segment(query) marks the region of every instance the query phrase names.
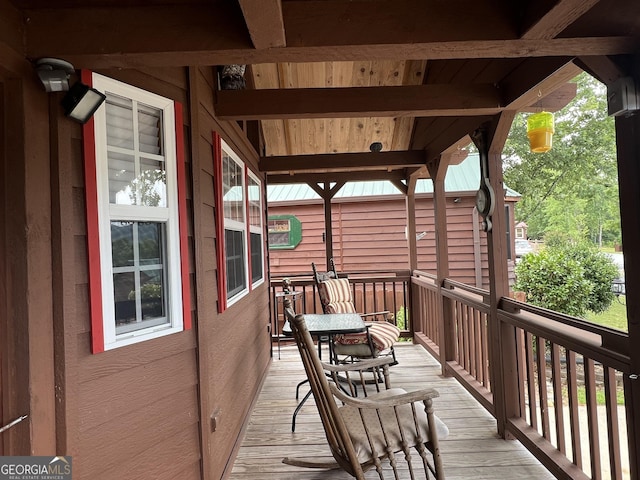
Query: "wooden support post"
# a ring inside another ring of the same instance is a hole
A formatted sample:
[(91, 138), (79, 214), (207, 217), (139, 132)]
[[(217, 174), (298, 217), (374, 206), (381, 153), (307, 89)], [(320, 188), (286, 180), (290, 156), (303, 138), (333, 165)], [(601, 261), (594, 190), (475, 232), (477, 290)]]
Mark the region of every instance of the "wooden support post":
[(318, 184), (310, 183), (308, 184), (317, 194), (323, 198), (324, 204), (325, 230), (325, 245), (326, 265), (328, 270), (330, 263), (330, 261), (333, 257), (332, 217), (331, 200), (344, 185), (347, 182), (337, 182), (332, 188), (329, 183), (325, 181), (323, 189)]
[[(428, 167), (434, 188), (434, 216), (437, 268), (437, 283), (441, 290), (445, 279), (449, 277), (447, 218), (445, 190), (444, 184), (450, 155), (443, 155), (436, 162), (430, 163)], [(439, 336), (438, 340), (442, 375), (451, 375), (447, 362), (455, 360), (455, 348), (456, 340), (454, 310), (452, 300), (442, 295), (440, 290), (438, 296)]]
[(509, 296), (508, 272), (506, 258), (507, 247), (501, 153), (515, 115), (514, 111), (505, 111), (495, 117), (495, 121), (482, 127), (484, 133), (473, 138), (480, 151), (481, 159), (484, 152), (488, 157), (488, 179), (495, 193), (493, 214), (490, 218), (493, 228), (487, 232), (489, 272), (490, 306), (488, 329), (491, 382), (498, 432), (503, 438), (513, 438), (506, 430), (506, 422), (508, 418), (520, 416), (518, 396), (515, 328), (499, 322), (497, 315), (498, 306), (501, 298)]
[[(632, 346), (640, 344), (640, 296), (634, 294), (640, 291), (640, 269), (630, 267), (640, 264), (640, 218), (637, 214), (640, 210), (640, 113), (635, 115), (615, 117), (616, 135), (621, 221), (625, 268), (626, 303), (628, 323), (629, 343)], [(625, 401), (628, 431), (630, 469), (631, 479), (636, 480), (640, 477), (640, 377), (640, 350), (630, 347), (631, 375), (625, 375)], [(636, 85), (640, 85), (640, 75), (636, 72), (635, 79)]]
[(417, 231), (416, 227), (415, 206), (415, 189), (417, 181), (417, 175), (415, 174), (410, 176), (408, 184), (406, 199), (407, 234), (407, 238), (409, 261), (409, 268), (411, 273), (418, 268), (417, 261), (417, 244), (416, 235)]

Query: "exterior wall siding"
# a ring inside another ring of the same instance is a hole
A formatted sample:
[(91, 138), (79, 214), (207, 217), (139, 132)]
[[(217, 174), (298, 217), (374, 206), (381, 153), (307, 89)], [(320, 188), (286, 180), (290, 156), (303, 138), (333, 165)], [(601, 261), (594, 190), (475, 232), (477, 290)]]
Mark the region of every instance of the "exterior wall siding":
[[(371, 199), (337, 199), (332, 202), (332, 215), (334, 250), (334, 260), (339, 271), (406, 271), (408, 264), (408, 249), (405, 230), (407, 224), (405, 199), (394, 195), (388, 198), (378, 197)], [(322, 240), (324, 229), (324, 211), (321, 201), (313, 202), (308, 201), (297, 205), (282, 203), (269, 204), (269, 215), (295, 215), (302, 223), (302, 242), (294, 249), (271, 249), (270, 254), (271, 274), (275, 276), (311, 272), (311, 262), (315, 262), (321, 269), (325, 269), (325, 246)], [(480, 255), (483, 279), (487, 280), (487, 257), (486, 234), (480, 230), (480, 225), (475, 225), (479, 232), (480, 243), (474, 246), (474, 195), (447, 198), (449, 262), (450, 278), (472, 285), (476, 285), (476, 255)], [(418, 251), (418, 269), (436, 274), (436, 257), (434, 227), (433, 202), (431, 195), (418, 196), (416, 203), (416, 230), (418, 234), (427, 233), (417, 241)], [(454, 203), (454, 198), (461, 199)]]
[(178, 101), (183, 104), (187, 182), (188, 241), (193, 329), (97, 354), (91, 354), (87, 241), (81, 128), (63, 118), (53, 115), (55, 137), (51, 140), (56, 147), (53, 176), (57, 185), (54, 197), (54, 258), (66, 259), (55, 279), (59, 286), (54, 291), (56, 326), (55, 343), (57, 390), (56, 420), (57, 454), (73, 455), (74, 479), (127, 479), (222, 478), (237, 448), (236, 444), (270, 361), (268, 288), (266, 282), (223, 313), (218, 313), (217, 263), (216, 251), (220, 246), (216, 237), (212, 131), (218, 131), (241, 156), (249, 168), (257, 172), (257, 156), (238, 124), (219, 124), (213, 115), (213, 74), (207, 69), (160, 69), (145, 71), (100, 71), (105, 75)]

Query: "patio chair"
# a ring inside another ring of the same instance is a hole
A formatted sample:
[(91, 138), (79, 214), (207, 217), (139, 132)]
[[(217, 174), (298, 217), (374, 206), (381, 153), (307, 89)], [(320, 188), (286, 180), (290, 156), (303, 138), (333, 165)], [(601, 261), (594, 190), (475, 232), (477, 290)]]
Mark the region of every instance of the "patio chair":
[(384, 311), (366, 313), (356, 312), (351, 285), (347, 277), (339, 278), (331, 258), (328, 272), (319, 272), (314, 262), (312, 265), (313, 274), (324, 313), (359, 313), (367, 325), (367, 331), (362, 333), (337, 335), (333, 338), (333, 346), (334, 360), (338, 363), (338, 356), (350, 359), (374, 358), (382, 354), (389, 354), (396, 364), (394, 344), (399, 339), (400, 331), (397, 326), (390, 322), (392, 312)]
[[(285, 314), (290, 324), (315, 400), (334, 461), (324, 461), (318, 458), (285, 457), (283, 463), (299, 467), (333, 469), (340, 468), (359, 480), (363, 480), (365, 472), (375, 467), (380, 479), (389, 478), (399, 479), (401, 470), (405, 479), (408, 468), (409, 478), (415, 479), (419, 470), (423, 470), (424, 479), (434, 475), (436, 480), (444, 480), (444, 474), (439, 448), (439, 439), (447, 438), (448, 428), (434, 413), (432, 399), (438, 397), (438, 392), (432, 388), (412, 392), (390, 387), (389, 372), (390, 356), (341, 365), (331, 365), (320, 361), (311, 336), (306, 326), (304, 315), (296, 315), (292, 309), (290, 300), (285, 298)], [(385, 380), (384, 387), (376, 382), (373, 387), (366, 379), (367, 375), (376, 375), (375, 369), (381, 369)], [(356, 398), (345, 391), (353, 394), (352, 381), (360, 387), (377, 390)]]

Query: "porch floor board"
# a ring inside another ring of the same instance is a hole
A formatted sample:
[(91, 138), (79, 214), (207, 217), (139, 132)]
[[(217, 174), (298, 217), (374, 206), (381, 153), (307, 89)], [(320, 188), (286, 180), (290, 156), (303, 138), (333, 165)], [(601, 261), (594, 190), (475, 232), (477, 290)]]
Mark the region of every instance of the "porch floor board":
[[(434, 400), (435, 413), (447, 424), (450, 431), (449, 437), (441, 442), (441, 453), (447, 480), (466, 479), (529, 479), (542, 480), (555, 478), (517, 441), (507, 441), (497, 437), (495, 420), (455, 379), (441, 377), (439, 364), (419, 345), (401, 344), (395, 347), (399, 364), (391, 369), (392, 386), (413, 390), (429, 386), (438, 390), (441, 396)], [(229, 479), (299, 480), (348, 479), (352, 477), (340, 470), (322, 470), (293, 467), (282, 463), (283, 457), (331, 457), (319, 417), (311, 397), (298, 414), (295, 433), (291, 433), (291, 418), (296, 405), (295, 392), (296, 384), (306, 376), (295, 346), (285, 346), (281, 348), (281, 359), (278, 360), (276, 347), (271, 368), (253, 412)], [(379, 478), (373, 469), (367, 473), (367, 479)], [(309, 390), (302, 386), (301, 396)]]

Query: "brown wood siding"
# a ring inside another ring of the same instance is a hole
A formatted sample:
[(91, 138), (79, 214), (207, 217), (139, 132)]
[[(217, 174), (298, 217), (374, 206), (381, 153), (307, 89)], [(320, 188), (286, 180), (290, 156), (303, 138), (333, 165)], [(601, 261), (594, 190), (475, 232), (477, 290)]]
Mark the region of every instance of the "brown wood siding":
[[(251, 169), (257, 173), (257, 157), (236, 123), (220, 125), (213, 117), (212, 77), (210, 70), (162, 69), (142, 71), (104, 71), (100, 73), (181, 102), (184, 114), (189, 260), (194, 328), (190, 330), (94, 355), (90, 351), (91, 329), (90, 321), (85, 201), (81, 130), (79, 126), (61, 117), (57, 108), (52, 115), (54, 155), (54, 258), (59, 258), (54, 280), (54, 297), (56, 321), (56, 377), (59, 385), (57, 411), (57, 453), (74, 456), (74, 479), (198, 478), (217, 479), (222, 477), (235, 450), (235, 446), (269, 362), (268, 299), (266, 283), (222, 314), (218, 314), (214, 184), (212, 133), (215, 129), (232, 145)], [(214, 433), (211, 418), (218, 412), (217, 427)]]
[(239, 435), (249, 417), (251, 402), (256, 397), (270, 359), (269, 306), (267, 282), (261, 285), (222, 313), (218, 314), (217, 248), (221, 248), (216, 235), (215, 177), (213, 147), (213, 131), (217, 132), (227, 142), (254, 173), (258, 172), (257, 155), (238, 124), (233, 122), (223, 123), (217, 122), (213, 114), (214, 77), (211, 68), (192, 69), (191, 83), (197, 100), (192, 99), (197, 126), (194, 135), (198, 144), (194, 161), (194, 184), (198, 186), (199, 205), (193, 209), (201, 216), (196, 220), (202, 245), (198, 257), (203, 276), (198, 280), (198, 318), (200, 361), (207, 364), (201, 366), (201, 375), (206, 375), (201, 384), (204, 450), (210, 456), (205, 463), (205, 478), (220, 479), (230, 467), (230, 460), (239, 446)]
[[(91, 330), (88, 298), (89, 294), (85, 202), (81, 128), (67, 120), (53, 116), (52, 120), (56, 126), (57, 162), (56, 169), (59, 216), (57, 226), (59, 257), (70, 259), (70, 266), (61, 268), (56, 314), (59, 333), (56, 337), (57, 371), (62, 384), (58, 409), (58, 452), (74, 456), (74, 478), (99, 479), (115, 478), (132, 479), (153, 474), (155, 478), (172, 478), (170, 471), (200, 471), (200, 445), (198, 439), (198, 382), (196, 364), (196, 338), (194, 329), (94, 355), (90, 352)], [(184, 69), (160, 69), (156, 71), (103, 71), (105, 75), (181, 102), (186, 107), (186, 75)], [(187, 202), (191, 204), (192, 192), (187, 187)], [(194, 277), (193, 262), (189, 262), (191, 266), (190, 277)], [(189, 164), (191, 156), (186, 154), (185, 159)]]
[[(371, 200), (338, 199), (332, 202), (334, 257), (337, 269), (345, 271), (385, 271), (407, 270), (409, 262), (408, 249), (405, 231), (406, 224), (406, 202), (402, 197), (378, 198)], [(312, 260), (324, 269), (325, 255), (322, 234), (324, 230), (323, 204), (319, 202), (294, 205), (273, 203), (269, 205), (269, 215), (294, 214), (302, 223), (302, 242), (294, 249), (270, 250), (271, 275), (279, 275), (310, 272)], [(475, 268), (473, 226), (474, 195), (447, 198), (447, 228), (449, 252), (450, 278), (475, 286)], [(433, 203), (431, 195), (419, 195), (416, 201), (416, 233), (428, 232), (417, 242), (418, 268), (428, 272), (436, 273), (436, 258)], [(487, 263), (486, 233), (480, 232), (483, 278), (487, 276), (486, 267)], [(461, 198), (455, 203), (454, 198)]]

